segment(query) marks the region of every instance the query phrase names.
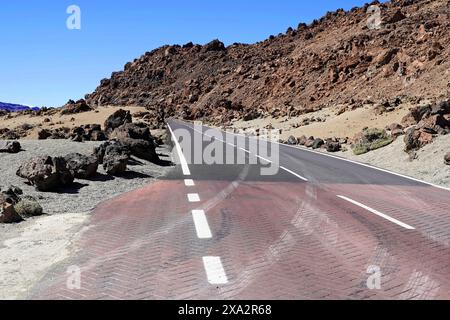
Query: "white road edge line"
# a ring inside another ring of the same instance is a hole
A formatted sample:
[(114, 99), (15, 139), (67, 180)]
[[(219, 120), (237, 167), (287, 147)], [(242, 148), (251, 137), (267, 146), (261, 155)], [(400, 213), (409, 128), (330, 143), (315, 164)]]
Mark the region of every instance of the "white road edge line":
[(186, 159), (182, 151), (182, 149), (180, 145), (178, 140), (169, 124), (168, 123), (168, 127), (170, 131), (173, 138), (174, 144), (175, 142), (177, 152), (179, 156), (179, 159), (181, 163), (182, 169), (184, 175), (189, 176), (191, 175)]
[(194, 180), (190, 179), (186, 179), (184, 180), (185, 186), (190, 187), (195, 186)]
[(207, 274), (208, 282), (211, 284), (215, 285), (226, 284), (228, 283), (228, 279), (222, 264), (221, 258), (217, 257), (207, 256), (208, 257), (203, 257), (203, 261), (205, 270)]
[(282, 166), (280, 166), (280, 170), (281, 169), (293, 175), (306, 182), (308, 182), (308, 179), (302, 176), (301, 176), (298, 174)]
[(209, 226), (204, 210), (193, 210), (192, 213), (196, 229), (197, 235), (199, 239), (211, 239), (212, 237), (212, 233)]
[(189, 193), (191, 194), (187, 194), (187, 195), (189, 202), (200, 202), (200, 198), (198, 194), (196, 193)]
[[(409, 176), (395, 172), (385, 169), (380, 168), (372, 165), (356, 161), (333, 155), (327, 153), (319, 152), (302, 147), (289, 145), (273, 141), (269, 141), (270, 143), (274, 143), (282, 146), (291, 148), (312, 153), (344, 161), (366, 167), (394, 175), (430, 186), (440, 189), (450, 191), (450, 188), (445, 187), (432, 183)], [(224, 133), (245, 137), (247, 138), (260, 139), (260, 138), (245, 135), (237, 133), (233, 133), (218, 129), (220, 131)]]
[(369, 207), (349, 198), (344, 196), (338, 195), (337, 197), (344, 200), (349, 202), (364, 209), (373, 213), (376, 215), (381, 217), (402, 227), (409, 230), (415, 230), (415, 228), (398, 220), (380, 212), (374, 209)]

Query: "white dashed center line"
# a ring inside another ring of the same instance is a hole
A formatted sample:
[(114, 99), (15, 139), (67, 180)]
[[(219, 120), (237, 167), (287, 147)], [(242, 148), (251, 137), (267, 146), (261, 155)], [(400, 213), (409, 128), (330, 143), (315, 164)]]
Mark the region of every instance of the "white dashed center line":
[(195, 186), (195, 184), (193, 180), (191, 179), (186, 179), (184, 180), (185, 186), (190, 187)]
[(282, 166), (280, 166), (280, 170), (281, 169), (293, 175), (306, 182), (308, 182), (308, 179), (304, 178), (306, 177), (301, 176), (298, 174)]
[(406, 229), (411, 230), (415, 230), (415, 228), (398, 220), (380, 212), (374, 209), (360, 203), (347, 197), (338, 195), (337, 197), (344, 200), (349, 202), (366, 210), (375, 214), (376, 215), (396, 224)]
[(190, 176), (191, 174), (190, 170), (189, 169), (188, 164), (184, 155), (181, 147), (179, 142), (170, 125), (168, 125), (168, 127), (170, 131), (173, 138), (174, 144), (175, 142), (177, 152), (179, 156), (179, 158), (182, 168), (183, 174), (186, 176)]
[(194, 193), (196, 194), (189, 194), (187, 195), (189, 202), (200, 202), (200, 198), (198, 194)]
[(196, 229), (197, 235), (199, 239), (211, 239), (212, 237), (212, 233), (209, 226), (204, 210), (193, 210), (192, 213)]
[(243, 148), (238, 148), (241, 150), (249, 154), (251, 154), (251, 152)]
[(261, 156), (257, 155), (255, 156), (262, 160), (269, 163), (272, 163), (272, 161), (265, 158)]
[(228, 279), (227, 277), (220, 257), (203, 257), (203, 261), (205, 270), (207, 274), (208, 282), (211, 284), (215, 285), (226, 284), (228, 283)]

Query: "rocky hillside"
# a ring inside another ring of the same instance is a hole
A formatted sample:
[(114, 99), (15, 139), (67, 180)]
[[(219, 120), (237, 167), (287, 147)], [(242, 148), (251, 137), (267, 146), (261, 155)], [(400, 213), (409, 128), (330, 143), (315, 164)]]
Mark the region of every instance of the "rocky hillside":
[(450, 2), (446, 0), (395, 0), (385, 4), (374, 2), (381, 10), (382, 23), (380, 30), (368, 27), (371, 15), (367, 11), (369, 4), (349, 11), (340, 10), (330, 13), (309, 25), (301, 24), (296, 28), (289, 28), (287, 32), (252, 45), (236, 44), (226, 47), (218, 39), (203, 46), (190, 43), (182, 46), (166, 46), (147, 53), (134, 61), (126, 64), (123, 71), (113, 73), (110, 79), (104, 79), (94, 93), (85, 96), (91, 106), (107, 105), (120, 106), (146, 106), (155, 116), (154, 126), (159, 127), (166, 116), (190, 119), (203, 119), (216, 124), (226, 124), (235, 119), (250, 119), (268, 116), (295, 116), (339, 104), (345, 104), (354, 109), (366, 104), (373, 104), (398, 97), (441, 98), (448, 95), (450, 91)]

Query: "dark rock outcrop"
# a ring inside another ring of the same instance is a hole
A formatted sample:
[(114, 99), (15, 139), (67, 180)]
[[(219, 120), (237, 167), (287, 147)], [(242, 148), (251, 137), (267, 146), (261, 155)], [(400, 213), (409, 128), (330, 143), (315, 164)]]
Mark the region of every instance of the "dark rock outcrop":
[(330, 140), (327, 140), (325, 145), (328, 152), (337, 152), (341, 150), (341, 144), (338, 142)]
[(14, 208), (13, 204), (6, 202), (2, 204), (0, 204), (0, 223), (15, 223), (19, 222), (23, 220), (21, 216), (18, 214)]
[(314, 142), (312, 146), (313, 149), (318, 149), (322, 147), (325, 143), (323, 139), (317, 138), (314, 141)]
[(153, 138), (147, 125), (143, 124), (127, 123), (115, 129), (110, 135), (110, 139), (114, 139), (124, 146), (130, 150), (131, 154), (137, 157), (157, 164), (160, 160), (156, 152), (156, 145)]
[(94, 141), (106, 141), (107, 137), (106, 133), (102, 130), (101, 125), (97, 124), (89, 124), (87, 125), (83, 125), (72, 129), (67, 138), (72, 140), (73, 141), (77, 142)]
[(297, 139), (293, 136), (290, 136), (287, 141), (287, 144), (290, 145), (297, 145), (298, 143)]
[(127, 165), (129, 158), (127, 154), (123, 152), (123, 147), (119, 146), (113, 144), (106, 147), (105, 153), (103, 159), (103, 166), (106, 172), (111, 175), (119, 175), (124, 173), (127, 169)]
[(81, 99), (76, 102), (72, 100), (69, 101), (66, 105), (62, 107), (61, 115), (67, 115), (76, 114), (84, 112), (92, 111), (93, 109), (88, 105), (84, 99)]
[(80, 179), (88, 179), (94, 176), (97, 172), (98, 167), (99, 163), (97, 157), (94, 155), (88, 156), (77, 153), (73, 153), (65, 156), (64, 158), (67, 164), (67, 168), (71, 171), (75, 178)]
[(433, 141), (433, 134), (423, 131), (420, 130), (414, 127), (409, 129), (408, 129), (404, 138), (405, 146), (405, 152), (409, 152), (412, 151), (417, 150), (430, 143)]
[(63, 157), (45, 157), (35, 158), (21, 165), (16, 174), (25, 179), (39, 191), (53, 191), (69, 185), (73, 183), (74, 177), (67, 167), (67, 164)]
[(99, 163), (103, 164), (103, 167), (108, 174), (113, 175), (119, 175), (123, 173), (127, 170), (127, 164), (130, 157), (131, 153), (129, 148), (116, 141), (107, 141), (98, 147), (94, 149), (94, 155), (98, 158)]
[(104, 127), (106, 133), (109, 134), (115, 130), (117, 128), (125, 124), (132, 123), (132, 117), (130, 112), (122, 109), (119, 109), (113, 114), (109, 117), (107, 119), (105, 122)]
[(41, 205), (39, 203), (34, 197), (26, 196), (22, 198), (21, 198), (15, 206), (14, 204), (14, 208), (18, 215), (24, 219), (31, 217), (39, 216), (43, 214), (43, 209)]
[(19, 153), (21, 150), (21, 146), (19, 142), (17, 141), (0, 141), (0, 153)]

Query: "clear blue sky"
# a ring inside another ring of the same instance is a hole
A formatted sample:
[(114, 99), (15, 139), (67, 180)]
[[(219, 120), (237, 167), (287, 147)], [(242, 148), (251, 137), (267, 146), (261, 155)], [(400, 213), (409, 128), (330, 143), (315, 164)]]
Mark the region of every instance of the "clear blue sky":
[[(112, 71), (121, 70), (126, 62), (133, 60), (145, 52), (165, 44), (183, 44), (191, 41), (195, 43), (203, 44), (217, 37), (228, 45), (234, 42), (252, 43), (265, 39), (270, 35), (285, 31), (289, 26), (296, 27), (299, 22), (309, 22), (329, 11), (339, 8), (347, 9), (365, 4), (363, 0), (182, 0), (163, 1), (143, 0), (114, 1), (97, 0), (16, 0), (2, 1), (0, 12), (0, 101), (38, 106), (60, 106), (70, 99), (77, 99), (94, 90), (102, 78), (109, 77)], [(70, 30), (66, 28), (66, 21), (69, 16), (66, 12), (67, 7), (74, 4), (81, 8), (81, 30)]]

